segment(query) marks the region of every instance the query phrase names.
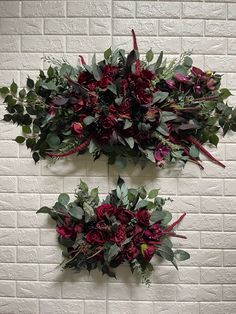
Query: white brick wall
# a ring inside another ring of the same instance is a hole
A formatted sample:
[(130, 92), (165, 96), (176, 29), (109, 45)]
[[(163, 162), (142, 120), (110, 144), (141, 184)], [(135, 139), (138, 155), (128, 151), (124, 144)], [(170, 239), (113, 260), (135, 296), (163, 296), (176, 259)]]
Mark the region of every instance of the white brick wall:
[[(182, 172), (176, 167), (171, 170), (160, 170), (149, 167), (142, 170), (132, 166), (119, 172), (130, 184), (138, 185), (143, 183), (150, 187), (154, 185), (162, 188), (161, 193), (172, 197), (175, 201), (168, 206), (176, 214), (187, 210), (188, 214), (179, 229), (189, 237), (185, 242), (177, 240), (176, 244), (185, 248), (191, 253), (192, 258), (181, 265), (178, 273), (169, 263), (156, 264), (150, 289), (137, 285), (125, 266), (118, 270), (118, 281), (102, 278), (98, 272), (75, 274), (69, 271), (63, 273), (56, 266), (61, 260), (61, 253), (57, 245), (54, 223), (45, 216), (36, 216), (35, 211), (42, 205), (52, 204), (58, 193), (64, 191), (72, 194), (80, 178), (86, 179), (92, 187), (99, 185), (101, 193), (106, 193), (114, 184), (119, 170), (107, 166), (105, 157), (95, 163), (85, 156), (67, 162), (61, 161), (50, 167), (43, 161), (35, 167), (26, 149), (11, 141), (19, 132), (16, 127), (0, 122), (0, 314), (96, 314), (161, 314), (236, 314), (236, 136), (227, 136), (214, 154), (224, 160), (227, 166), (225, 170), (205, 161), (205, 170), (201, 172), (195, 165), (188, 164)], [(49, 54), (60, 58), (64, 54), (75, 64), (81, 52), (87, 60), (95, 51), (99, 55), (112, 44), (130, 49), (132, 44), (130, 33), (131, 27), (136, 29), (141, 51), (145, 52), (151, 47), (156, 53), (163, 49), (172, 57), (187, 49), (193, 49), (193, 55), (196, 65), (224, 73), (224, 84), (236, 92), (236, 0), (162, 0), (158, 1), (92, 0), (0, 1), (0, 85), (11, 83), (13, 77), (18, 84), (23, 84), (28, 74), (35, 76), (39, 68), (44, 67), (41, 57)]]

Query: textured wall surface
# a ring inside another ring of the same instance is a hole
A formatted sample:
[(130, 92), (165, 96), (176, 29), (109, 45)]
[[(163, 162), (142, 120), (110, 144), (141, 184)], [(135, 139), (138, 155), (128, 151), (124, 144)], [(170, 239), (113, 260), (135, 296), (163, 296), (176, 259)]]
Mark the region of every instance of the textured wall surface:
[[(177, 244), (192, 253), (191, 260), (183, 263), (178, 273), (169, 263), (160, 263), (153, 276), (151, 289), (138, 285), (125, 266), (119, 273), (118, 280), (109, 280), (95, 272), (90, 275), (84, 274), (63, 273), (56, 266), (61, 260), (61, 252), (58, 247), (53, 223), (45, 216), (36, 216), (35, 211), (42, 205), (52, 204), (58, 193), (65, 191), (72, 194), (81, 177), (86, 179), (91, 186), (100, 186), (101, 193), (107, 193), (116, 180), (119, 170), (107, 167), (105, 158), (93, 163), (89, 157), (82, 157), (69, 161), (61, 161), (50, 167), (45, 161), (34, 165), (27, 150), (12, 141), (20, 131), (14, 126), (1, 122), (0, 127), (0, 314), (47, 314), (96, 314), (142, 314), (200, 314), (232, 314), (236, 312), (236, 135), (230, 135), (221, 140), (218, 151), (212, 151), (228, 166), (224, 170), (209, 162), (204, 162), (205, 169), (201, 172), (195, 165), (189, 164), (182, 172), (179, 167), (158, 171), (154, 166), (143, 169), (130, 167), (119, 172), (130, 184), (137, 185), (141, 183), (151, 186), (160, 186), (162, 195), (171, 196), (174, 200), (168, 207), (175, 213), (187, 211), (188, 215), (179, 227), (188, 239)], [(101, 53), (111, 45), (128, 49), (132, 47), (131, 28), (136, 29), (141, 52), (145, 52), (151, 47), (157, 53), (163, 50), (171, 57), (192, 48), (195, 65), (224, 73), (223, 84), (236, 91), (236, 0), (174, 1), (121, 1), (101, 0), (13, 1), (0, 1), (0, 85), (9, 84), (13, 77), (18, 84), (24, 85), (26, 76), (36, 76), (38, 68), (47, 67), (40, 57), (50, 55), (61, 57), (64, 53), (72, 63), (76, 64), (79, 52), (89, 59), (93, 52)], [(2, 118), (3, 108), (1, 104), (0, 113)], [(236, 101), (232, 96), (231, 102)]]

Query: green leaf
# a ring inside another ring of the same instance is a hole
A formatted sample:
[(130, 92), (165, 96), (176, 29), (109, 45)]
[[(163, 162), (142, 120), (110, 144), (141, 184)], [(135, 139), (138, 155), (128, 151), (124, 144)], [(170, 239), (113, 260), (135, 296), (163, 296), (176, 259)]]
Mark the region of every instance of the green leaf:
[(154, 93), (153, 102), (153, 104), (157, 102), (163, 102), (169, 95), (169, 93), (167, 92), (157, 91), (159, 92)]
[(21, 89), (19, 93), (19, 96), (22, 100), (26, 95), (26, 91), (23, 87), (23, 89)]
[(144, 199), (146, 198), (147, 194), (147, 192), (145, 188), (143, 187), (145, 186), (141, 186), (140, 188), (139, 186), (138, 192), (141, 198)]
[(104, 53), (104, 57), (107, 61), (112, 54), (112, 52), (111, 48), (108, 48)]
[(10, 114), (5, 114), (3, 120), (7, 122), (10, 122), (12, 119), (12, 115)]
[(226, 88), (222, 88), (221, 90), (220, 88), (220, 93), (219, 98), (223, 100), (228, 98), (228, 97), (232, 95), (232, 93)]
[(0, 88), (0, 93), (2, 96), (6, 96), (9, 92), (9, 88), (7, 87), (4, 87)]
[(101, 79), (102, 75), (101, 69), (99, 67), (96, 63), (96, 57), (94, 53), (92, 60), (92, 69), (94, 77), (98, 82)]
[(148, 198), (152, 199), (156, 197), (158, 195), (159, 191), (159, 189), (155, 189), (151, 190), (148, 194)]
[(144, 199), (142, 200), (140, 200), (137, 205), (136, 207), (137, 209), (141, 208), (145, 208), (149, 203), (150, 202)]
[(216, 146), (217, 146), (219, 142), (219, 137), (215, 134), (211, 134), (213, 135), (210, 135), (209, 139), (210, 143)]
[(199, 149), (194, 145), (193, 144), (190, 148), (189, 152), (192, 157), (197, 158), (199, 157)]
[(69, 213), (72, 217), (77, 219), (80, 220), (81, 220), (84, 214), (84, 212), (82, 208), (78, 206), (74, 206), (70, 208), (68, 212), (69, 212)]
[(158, 248), (158, 252), (161, 256), (162, 257), (169, 261), (173, 261), (174, 257), (174, 253), (171, 248), (170, 248), (167, 246), (162, 246)]
[(54, 74), (54, 69), (50, 66), (47, 71), (47, 74), (50, 79), (53, 78)]
[(132, 122), (129, 120), (127, 119), (125, 120), (124, 129), (127, 129), (131, 127), (132, 126)]
[(156, 161), (154, 155), (153, 150), (150, 150), (146, 149), (145, 152), (145, 154), (147, 158), (148, 159), (152, 162), (155, 163)]
[(27, 79), (27, 83), (26, 83), (28, 88), (31, 89), (35, 88), (34, 87), (34, 81), (28, 77)]
[(86, 202), (83, 203), (83, 208), (85, 212), (88, 216), (89, 217), (95, 216), (93, 215), (95, 214), (94, 211), (93, 207)]
[(167, 111), (162, 111), (162, 122), (166, 122), (169, 121), (174, 120), (178, 117), (177, 116), (175, 113)]
[(165, 212), (165, 216), (161, 222), (162, 225), (165, 226), (172, 220), (172, 214), (171, 213), (167, 211), (162, 211)]
[(93, 123), (95, 119), (95, 117), (91, 116), (87, 116), (83, 121), (85, 125), (89, 125)]
[(166, 123), (162, 122), (161, 123), (156, 130), (160, 133), (165, 136), (169, 136), (169, 130)]
[(127, 142), (131, 149), (135, 148), (134, 147), (134, 138), (132, 137), (128, 137), (130, 138), (124, 138), (126, 142)]
[(157, 211), (153, 211), (151, 215), (150, 220), (153, 223), (157, 223), (155, 222), (161, 221), (165, 218), (166, 214), (166, 212), (164, 211), (159, 211), (155, 210)]
[(117, 256), (120, 251), (120, 248), (115, 244), (111, 246), (107, 254), (107, 260), (109, 264), (112, 260), (113, 259)]
[(190, 68), (192, 66), (193, 62), (192, 58), (188, 56), (185, 56), (183, 63), (186, 67)]
[(20, 144), (24, 142), (25, 140), (26, 139), (22, 136), (17, 136), (15, 139), (16, 142)]
[(36, 152), (35, 152), (32, 154), (32, 158), (34, 159), (35, 165), (40, 159), (40, 157), (38, 153)]
[(47, 136), (47, 139), (46, 140), (50, 147), (57, 147), (60, 143), (60, 139), (57, 135), (53, 133), (49, 133)]
[(84, 181), (80, 180), (80, 184), (79, 187), (83, 192), (87, 193), (88, 191), (88, 186)]
[(90, 193), (90, 195), (92, 198), (96, 198), (98, 195), (98, 188), (93, 188)]
[(146, 58), (147, 62), (151, 62), (153, 60), (154, 56), (154, 55), (151, 49), (146, 53)]
[(53, 210), (48, 207), (44, 206), (40, 208), (36, 213), (46, 213), (48, 214)]
[(161, 66), (163, 58), (163, 52), (162, 50), (159, 56), (155, 65), (156, 70), (157, 69)]
[(31, 130), (30, 126), (27, 125), (23, 125), (22, 128), (23, 133), (28, 134), (32, 133), (31, 132)]
[(175, 258), (179, 261), (183, 261), (188, 259), (190, 258), (190, 254), (187, 252), (183, 250), (176, 250), (174, 253)]
[(14, 80), (10, 86), (11, 93), (14, 95), (16, 95), (18, 87), (16, 83), (15, 84)]
[(58, 202), (62, 204), (63, 205), (67, 205), (69, 203), (70, 199), (69, 195), (65, 193), (61, 193), (58, 198)]

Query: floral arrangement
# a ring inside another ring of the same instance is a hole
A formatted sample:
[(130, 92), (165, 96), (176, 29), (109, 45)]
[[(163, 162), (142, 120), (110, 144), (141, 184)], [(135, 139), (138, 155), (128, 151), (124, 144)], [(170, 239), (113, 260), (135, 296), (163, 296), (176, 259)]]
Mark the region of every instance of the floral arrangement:
[(89, 151), (96, 160), (102, 154), (108, 155), (110, 164), (116, 163), (125, 166), (128, 159), (145, 164), (149, 160), (162, 167), (167, 162), (179, 160), (185, 163), (189, 160), (197, 164), (202, 168), (199, 156), (199, 151), (203, 153), (214, 162), (224, 167), (224, 165), (214, 158), (202, 145), (207, 142), (217, 146), (219, 139), (217, 135), (221, 128), (224, 136), (229, 130), (236, 131), (236, 108), (229, 107), (225, 101), (231, 94), (228, 89), (220, 89), (221, 81), (221, 75), (214, 72), (206, 72), (192, 65), (192, 60), (188, 53), (182, 54), (179, 59), (175, 59), (168, 63), (161, 52), (156, 61), (152, 63), (154, 55), (151, 49), (146, 54), (146, 60), (141, 60), (134, 31), (132, 31), (133, 37), (133, 49), (127, 56), (122, 48), (112, 51), (110, 47), (104, 54), (104, 60), (97, 62), (94, 54), (91, 65), (86, 64), (84, 58), (80, 55), (81, 65), (73, 67), (65, 61), (51, 60), (51, 65), (46, 73), (41, 70), (36, 83), (28, 77), (26, 87), (18, 91), (18, 87), (14, 80), (10, 87), (2, 87), (0, 91), (6, 105), (7, 114), (3, 117), (5, 121), (10, 121), (22, 127), (23, 135), (16, 138), (17, 143), (24, 143), (33, 152), (32, 156), (36, 163), (40, 158), (53, 157), (58, 158)]
[(174, 237), (185, 238), (185, 236), (179, 235), (173, 230), (175, 226), (179, 224), (184, 217), (185, 213), (176, 221), (171, 224), (172, 216), (170, 212), (163, 210), (166, 199), (159, 197), (157, 189), (152, 190), (147, 194), (145, 188), (141, 187), (137, 189), (131, 188), (128, 189), (124, 181), (120, 177), (115, 188), (101, 204), (98, 195), (98, 187), (89, 191), (87, 184), (81, 181), (75, 196), (75, 200), (71, 202), (68, 194), (63, 193), (59, 195), (58, 200), (52, 208), (44, 207), (40, 208), (37, 213), (48, 213), (56, 222), (56, 230), (58, 234), (58, 239), (63, 248), (63, 254), (65, 258), (62, 264), (64, 268), (72, 268), (77, 271), (86, 270), (90, 271), (96, 269), (111, 277), (116, 277), (113, 269), (124, 263), (128, 263), (132, 272), (138, 273), (141, 277), (143, 282), (149, 285), (150, 281), (150, 275), (153, 269), (151, 262), (152, 256), (157, 255), (171, 262), (177, 268), (176, 260), (184, 261), (190, 257), (188, 253), (182, 250), (177, 250), (173, 251), (170, 237)]

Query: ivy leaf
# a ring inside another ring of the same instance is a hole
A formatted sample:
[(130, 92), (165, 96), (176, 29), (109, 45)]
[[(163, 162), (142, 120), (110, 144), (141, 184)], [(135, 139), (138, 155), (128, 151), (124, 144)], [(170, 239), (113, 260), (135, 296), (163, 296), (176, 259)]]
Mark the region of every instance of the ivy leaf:
[(27, 79), (27, 83), (26, 83), (28, 88), (31, 89), (35, 88), (34, 87), (34, 81), (28, 77)]
[(22, 100), (26, 95), (26, 91), (23, 87), (23, 89), (21, 89), (19, 93), (19, 96)]
[(190, 258), (190, 254), (187, 252), (183, 250), (176, 250), (174, 253), (175, 258), (179, 261), (183, 261), (188, 259)]
[(220, 93), (219, 98), (223, 100), (228, 98), (228, 97), (232, 95), (232, 93), (226, 88), (222, 88), (221, 90), (220, 88)]
[(127, 142), (131, 149), (135, 148), (134, 147), (134, 138), (132, 137), (128, 137), (130, 138), (125, 138), (126, 143)]
[(50, 66), (47, 71), (47, 74), (50, 79), (53, 78), (54, 74), (54, 69)]
[(14, 80), (10, 86), (11, 93), (14, 95), (16, 95), (18, 87), (16, 83), (15, 84)]
[(22, 136), (17, 136), (15, 139), (16, 142), (20, 144), (24, 142), (25, 140), (26, 139)]
[(33, 161), (34, 159), (35, 165), (40, 159), (40, 157), (38, 153), (36, 152), (35, 151), (32, 155)]
[(172, 262), (174, 258), (174, 253), (170, 247), (166, 246), (162, 246), (158, 248), (158, 252), (160, 255), (162, 257), (167, 260)]
[(0, 88), (0, 94), (3, 96), (7, 95), (9, 92), (9, 91), (8, 87), (4, 87)]
[(154, 189), (150, 191), (148, 195), (148, 198), (152, 199), (156, 197), (158, 195), (159, 191), (159, 189)]
[(157, 102), (163, 102), (169, 95), (169, 93), (167, 92), (157, 91), (159, 92), (154, 93), (153, 102), (153, 104)]
[(166, 212), (164, 211), (159, 211), (155, 210), (157, 211), (153, 211), (151, 215), (150, 220), (153, 223), (157, 223), (155, 222), (161, 221), (165, 218), (166, 214)]
[(161, 66), (163, 58), (163, 52), (162, 50), (156, 62), (155, 67), (157, 69)]
[(72, 217), (77, 219), (80, 220), (81, 220), (84, 214), (84, 212), (82, 208), (78, 206), (74, 206), (70, 208), (68, 212), (69, 212), (69, 213)]
[(30, 126), (27, 125), (23, 125), (22, 128), (23, 133), (28, 134), (32, 133), (31, 132), (31, 130)]
[(102, 269), (101, 269), (103, 274), (107, 274), (108, 276), (112, 278), (116, 278), (116, 277), (115, 273), (111, 271), (108, 265), (104, 264), (102, 267)]
[(61, 193), (58, 198), (58, 202), (62, 204), (63, 205), (67, 205), (69, 203), (70, 199), (69, 195), (65, 193)]
[(216, 146), (217, 146), (219, 142), (219, 137), (215, 134), (211, 134), (213, 135), (210, 135), (209, 139), (210, 143)]
[(150, 49), (146, 54), (146, 59), (148, 63), (152, 61), (154, 57), (153, 51)]
[(107, 260), (109, 264), (112, 260), (113, 259), (117, 256), (120, 251), (120, 248), (115, 244), (111, 246), (107, 254)]
[(112, 52), (111, 48), (108, 48), (104, 53), (104, 57), (107, 61), (112, 54)]
[(80, 184), (79, 187), (81, 190), (82, 191), (86, 193), (88, 192), (88, 186), (84, 181), (80, 180)]

